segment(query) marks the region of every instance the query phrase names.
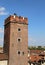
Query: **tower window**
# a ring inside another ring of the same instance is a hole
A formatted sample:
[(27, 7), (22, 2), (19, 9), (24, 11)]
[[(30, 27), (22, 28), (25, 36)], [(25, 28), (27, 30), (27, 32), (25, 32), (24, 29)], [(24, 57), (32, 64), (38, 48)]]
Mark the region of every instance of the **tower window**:
[(20, 27), (19, 29), (18, 27), (18, 31), (21, 31)]
[(21, 53), (24, 55), (24, 52)]
[(18, 51), (19, 56), (20, 55), (20, 51)]
[(19, 37), (18, 41), (20, 42), (21, 39)]

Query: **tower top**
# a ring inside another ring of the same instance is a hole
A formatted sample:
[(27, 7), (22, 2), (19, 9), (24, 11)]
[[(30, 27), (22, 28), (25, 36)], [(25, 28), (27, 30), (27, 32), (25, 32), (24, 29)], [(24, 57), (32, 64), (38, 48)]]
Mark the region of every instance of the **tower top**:
[(18, 15), (14, 13), (14, 15), (10, 15), (9, 17), (5, 19), (5, 21), (4, 25), (5, 25), (10, 22), (11, 23), (19, 23), (24, 24), (28, 24), (28, 19), (26, 17), (18, 16), (16, 16)]

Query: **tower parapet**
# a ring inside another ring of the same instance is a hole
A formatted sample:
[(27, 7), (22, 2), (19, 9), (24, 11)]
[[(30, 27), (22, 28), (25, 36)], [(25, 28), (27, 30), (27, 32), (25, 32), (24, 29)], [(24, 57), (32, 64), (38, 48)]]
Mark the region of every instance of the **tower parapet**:
[(28, 19), (25, 17), (14, 15), (10, 15), (9, 17), (5, 19), (5, 21), (4, 25), (8, 23), (19, 23), (22, 24), (20, 23), (24, 24), (28, 24)]

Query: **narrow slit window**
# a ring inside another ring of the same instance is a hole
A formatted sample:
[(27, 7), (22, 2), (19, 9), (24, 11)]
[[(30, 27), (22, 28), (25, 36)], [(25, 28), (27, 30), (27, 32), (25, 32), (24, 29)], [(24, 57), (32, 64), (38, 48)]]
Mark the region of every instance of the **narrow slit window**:
[(21, 53), (24, 55), (24, 52)]

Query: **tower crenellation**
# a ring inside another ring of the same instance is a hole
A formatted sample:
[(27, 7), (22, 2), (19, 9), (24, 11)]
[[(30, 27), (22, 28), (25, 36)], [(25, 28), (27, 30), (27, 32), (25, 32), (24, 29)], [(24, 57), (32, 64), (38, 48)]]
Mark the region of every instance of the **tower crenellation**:
[(8, 22), (3, 23), (6, 24), (10, 22), (14, 22), (19, 23), (28, 24), (28, 19), (25, 17), (14, 15), (12, 15), (10, 16), (4, 20)]

